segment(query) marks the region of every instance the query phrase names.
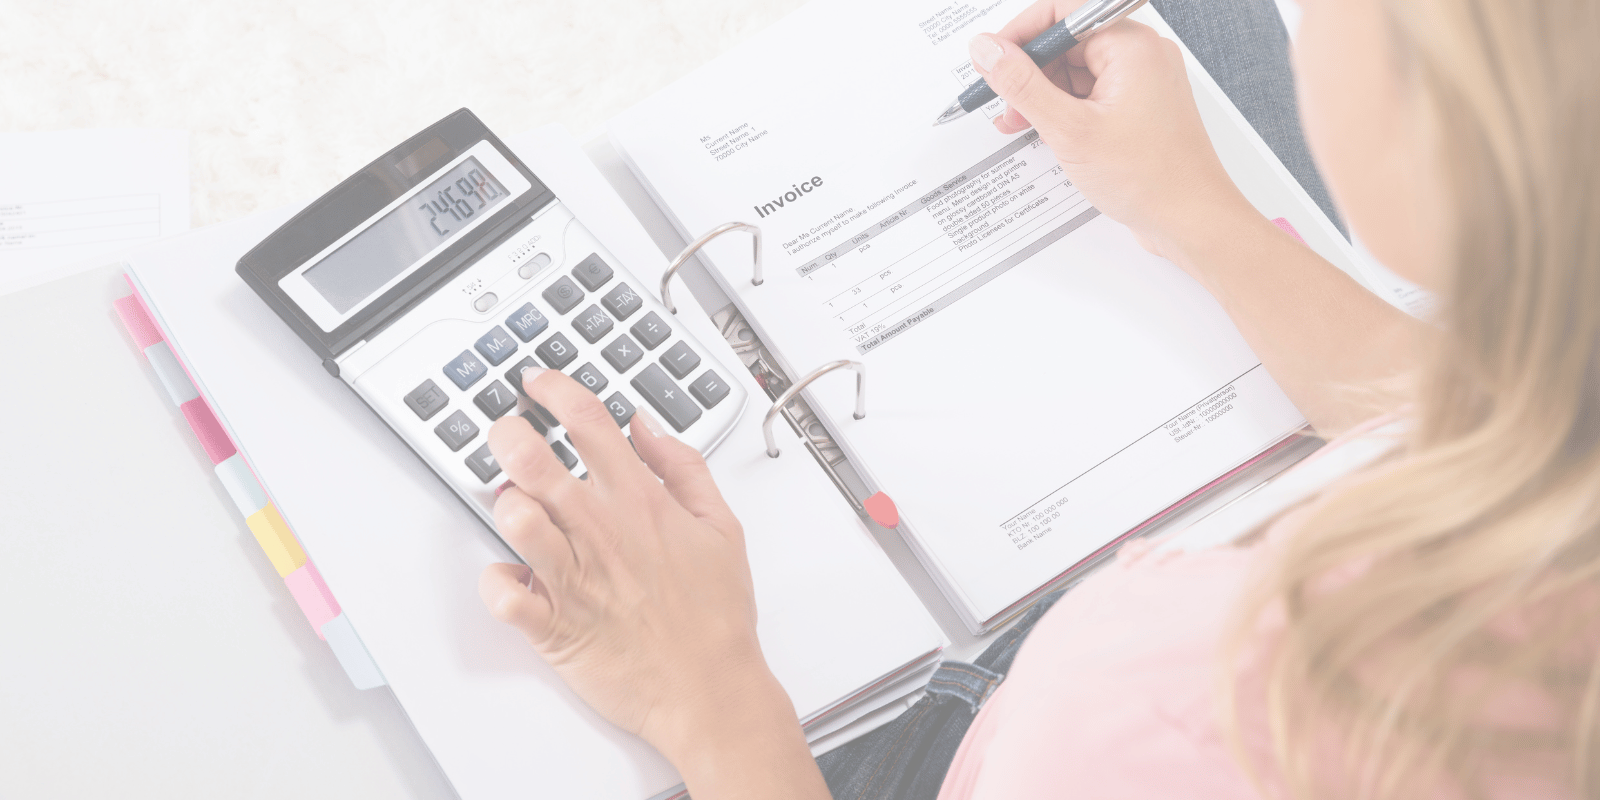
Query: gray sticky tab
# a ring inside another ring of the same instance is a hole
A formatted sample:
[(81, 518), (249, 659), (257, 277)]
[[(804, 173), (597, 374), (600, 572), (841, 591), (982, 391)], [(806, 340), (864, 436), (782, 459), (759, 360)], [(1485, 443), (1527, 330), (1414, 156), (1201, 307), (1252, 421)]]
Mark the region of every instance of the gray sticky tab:
[(268, 499), (240, 454), (236, 453), (215, 466), (214, 471), (243, 516), (248, 518), (267, 505)]
[(175, 405), (179, 406), (199, 396), (198, 392), (165, 341), (149, 345), (144, 351), (150, 364)]
[(348, 617), (343, 613), (323, 625), (321, 632), (356, 689), (364, 690), (386, 685), (386, 679), (360, 639)]

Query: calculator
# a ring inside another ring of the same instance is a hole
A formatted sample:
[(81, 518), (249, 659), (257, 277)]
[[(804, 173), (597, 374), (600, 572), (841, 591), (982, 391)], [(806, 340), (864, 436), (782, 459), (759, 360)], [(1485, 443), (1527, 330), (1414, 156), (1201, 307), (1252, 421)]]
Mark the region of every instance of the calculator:
[(707, 356), (710, 350), (687, 331), (520, 160), (467, 109), (461, 109), (399, 145), (318, 199), (248, 252), (237, 264), (237, 273), (309, 347), (332, 376), (348, 385), (490, 528), (497, 488), (506, 480), (486, 442), (486, 427), (503, 416), (519, 415), (544, 437), (555, 456), (580, 480), (588, 472), (557, 418), (522, 393), (521, 373), (532, 365), (563, 371), (596, 394), (623, 431), (638, 407), (646, 405), (684, 441), (707, 454), (727, 436), (747, 405), (747, 392)]

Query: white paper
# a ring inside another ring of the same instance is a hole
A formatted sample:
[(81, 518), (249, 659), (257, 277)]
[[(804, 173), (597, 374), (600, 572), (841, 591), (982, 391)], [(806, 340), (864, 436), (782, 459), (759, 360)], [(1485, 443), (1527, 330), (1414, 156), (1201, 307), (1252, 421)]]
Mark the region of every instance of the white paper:
[[(282, 209), (179, 238), (132, 260), (132, 268), (164, 330), (349, 617), (417, 729), (463, 798), (589, 797), (643, 800), (679, 783), (670, 765), (644, 743), (604, 722), (568, 690), (512, 629), (489, 618), (477, 597), (477, 575), (490, 562), (509, 560), (498, 541), (352, 392), (322, 371), (318, 359), (232, 271), (237, 258), (295, 211)], [(723, 493), (744, 525), (755, 582), (764, 652), (804, 718), (809, 717), (889, 674), (924, 660), (945, 641), (917, 599), (789, 430), (780, 431), (787, 454), (776, 460), (763, 455), (759, 403), (755, 403), (709, 461)], [(511, 141), (525, 161), (643, 282), (653, 282), (666, 263), (578, 147), (558, 129)], [(707, 344), (722, 340), (700, 310), (685, 296), (677, 319)], [(728, 348), (705, 354), (759, 397), (759, 389)]]
[[(819, 381), (807, 394), (869, 482), (898, 502), (907, 539), (976, 631), (1004, 616), (1016, 602), (1134, 527), (1304, 424), (1214, 300), (1176, 267), (1143, 251), (1126, 228), (1090, 210), (1031, 132), (1002, 136), (986, 120), (1000, 105), (936, 129), (931, 123), (973, 76), (965, 42), (977, 32), (997, 29), (1027, 6), (1020, 0), (975, 6), (918, 0), (870, 4), (823, 0), (809, 4), (740, 47), (619, 116), (609, 130), (619, 150), (687, 237), (734, 218), (762, 226), (766, 282), (752, 286), (748, 244), (729, 235), (707, 247), (712, 272), (792, 376), (840, 358), (866, 362), (870, 389), (867, 419), (851, 420), (851, 386), (844, 378)], [(1186, 51), (1203, 119), (1224, 162), (1249, 199), (1269, 217), (1287, 220), (1310, 245), (1367, 286), (1373, 283), (1345, 241)], [(1138, 17), (1171, 36), (1158, 14), (1146, 7)]]
[(190, 225), (188, 131), (153, 129), (88, 129), (44, 132), (0, 133), (0, 294), (101, 265), (96, 259), (143, 242), (186, 231)]

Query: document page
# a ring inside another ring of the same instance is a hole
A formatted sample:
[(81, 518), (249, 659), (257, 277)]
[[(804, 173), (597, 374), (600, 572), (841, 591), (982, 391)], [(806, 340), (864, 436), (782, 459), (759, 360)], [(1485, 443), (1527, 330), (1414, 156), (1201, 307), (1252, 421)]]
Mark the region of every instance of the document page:
[[(1027, 5), (1023, 0), (969, 4), (912, 0), (865, 4), (826, 0), (809, 5), (615, 119), (609, 132), (623, 156), (687, 238), (734, 219), (761, 226), (765, 282), (753, 286), (747, 234), (729, 233), (706, 248), (706, 262), (792, 378), (839, 358), (867, 364), (867, 418), (852, 420), (851, 382), (844, 377), (820, 379), (807, 395), (868, 481), (894, 499), (901, 512), (901, 531), (975, 631), (991, 625), (1026, 597), (1135, 527), (1302, 427), (1301, 419), (1210, 295), (1173, 265), (1142, 250), (1126, 228), (1099, 213), (1074, 187), (1035, 131), (1003, 136), (990, 123), (1002, 100), (944, 127), (931, 123), (975, 76), (965, 49), (971, 35), (999, 29)], [(1201, 116), (1227, 168), (1254, 204), (1365, 284), (1367, 280), (1347, 244), (1186, 51)], [(1146, 7), (1135, 16), (1171, 36), (1160, 16)]]
[(179, 233), (189, 229), (188, 131), (148, 129), (91, 129), (0, 134), (0, 294), (63, 276), (74, 269), (98, 266), (92, 259), (141, 242)]

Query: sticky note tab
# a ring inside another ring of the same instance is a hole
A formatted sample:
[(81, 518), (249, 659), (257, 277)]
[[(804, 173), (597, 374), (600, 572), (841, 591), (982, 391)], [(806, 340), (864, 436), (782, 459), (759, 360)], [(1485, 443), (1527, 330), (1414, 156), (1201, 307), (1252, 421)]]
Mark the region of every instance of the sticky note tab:
[(386, 680), (360, 639), (347, 616), (341, 614), (323, 625), (321, 632), (356, 688), (363, 690), (385, 685)]
[(163, 341), (163, 334), (145, 311), (137, 296), (129, 295), (114, 301), (114, 309), (137, 346), (142, 350), (155, 343)]
[(880, 491), (863, 501), (863, 507), (871, 518), (880, 525), (886, 528), (892, 529), (898, 527), (900, 520), (897, 507), (889, 496)]
[(198, 392), (168, 346), (164, 341), (159, 341), (143, 349), (146, 357), (175, 406), (180, 406), (199, 397)]
[(196, 397), (180, 405), (180, 409), (213, 464), (218, 464), (235, 454), (237, 450), (212, 411), (203, 398)]
[(269, 503), (246, 519), (247, 524), (281, 577), (286, 577), (306, 563), (306, 556), (299, 544), (275, 507)]
[(327, 638), (322, 631), (323, 626), (342, 612), (340, 607), (312, 562), (307, 561), (303, 566), (287, 575), (284, 580), (295, 600), (320, 637)]
[(1273, 224), (1285, 232), (1289, 234), (1302, 244), (1306, 244), (1304, 240), (1292, 224), (1286, 218), (1280, 217), (1271, 220)]
[(249, 467), (245, 463), (241, 454), (236, 453), (214, 466), (215, 472), (242, 516), (248, 518), (267, 505), (268, 499)]

